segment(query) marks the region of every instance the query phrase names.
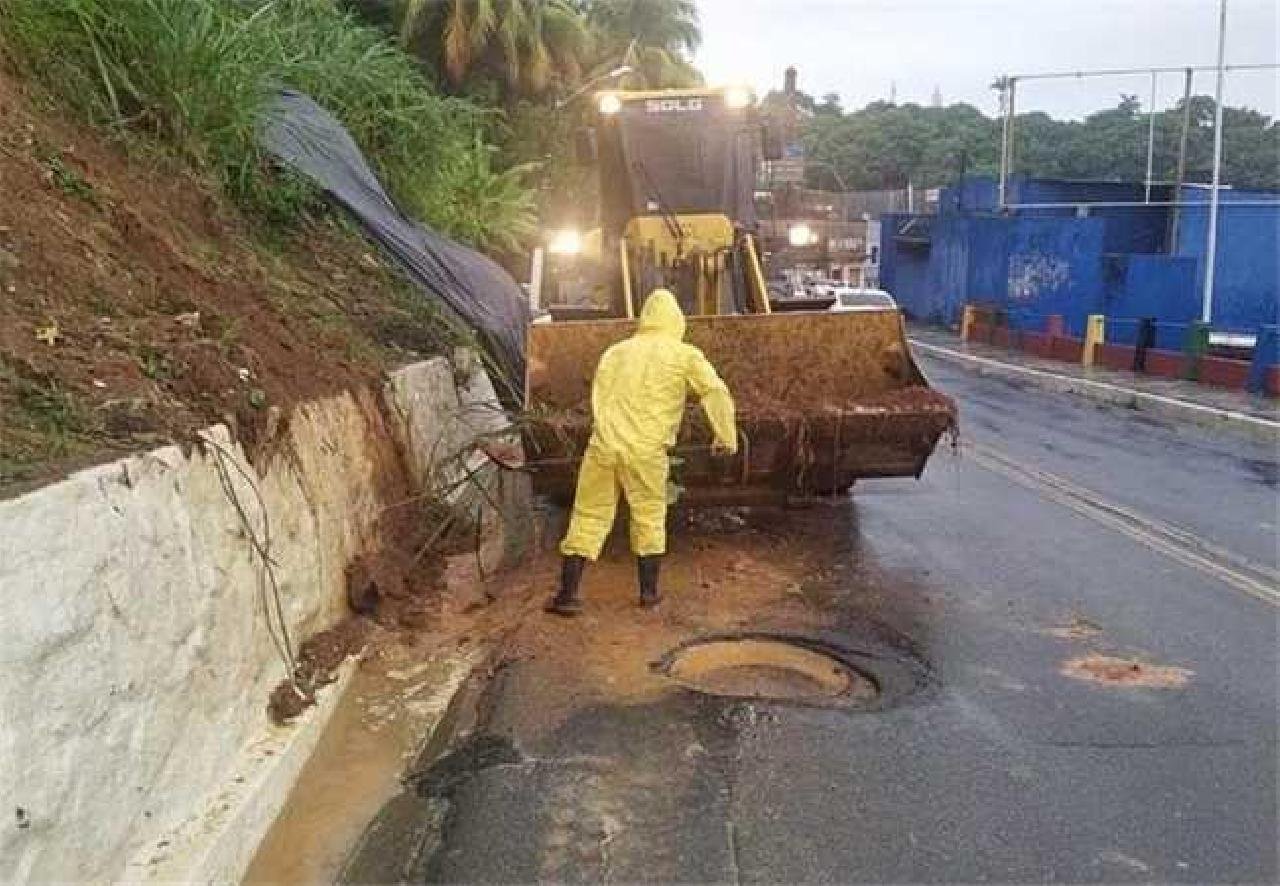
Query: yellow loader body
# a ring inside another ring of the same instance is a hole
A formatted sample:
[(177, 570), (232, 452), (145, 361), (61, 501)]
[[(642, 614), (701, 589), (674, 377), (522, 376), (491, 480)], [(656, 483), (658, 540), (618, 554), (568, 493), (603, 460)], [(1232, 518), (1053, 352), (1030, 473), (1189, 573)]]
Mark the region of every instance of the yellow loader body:
[(644, 295), (659, 285), (675, 291), (688, 316), (686, 340), (700, 348), (718, 370), (735, 399), (741, 436), (736, 457), (712, 457), (710, 430), (692, 402), (674, 452), (672, 476), (687, 503), (746, 503), (844, 491), (858, 478), (919, 476), (941, 436), (955, 425), (955, 403), (931, 388), (911, 357), (902, 316), (897, 310), (772, 312), (750, 210), (754, 155), (744, 156), (750, 121), (724, 99), (723, 90), (681, 91), (677, 100), (665, 101), (650, 93), (618, 93), (601, 139), (602, 228), (598, 264), (609, 303), (597, 308), (612, 319), (577, 319), (593, 311), (550, 309), (553, 320), (530, 325), (526, 350), (527, 453), (537, 491), (568, 501), (591, 429), (590, 392), (595, 369), (605, 349), (633, 333)]

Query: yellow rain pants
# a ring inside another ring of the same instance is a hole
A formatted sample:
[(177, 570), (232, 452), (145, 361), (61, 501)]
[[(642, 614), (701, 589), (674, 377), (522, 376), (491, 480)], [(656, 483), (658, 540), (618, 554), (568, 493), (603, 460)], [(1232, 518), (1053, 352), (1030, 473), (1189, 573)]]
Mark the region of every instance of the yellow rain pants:
[(683, 342), (686, 321), (672, 293), (661, 288), (650, 294), (642, 310), (635, 335), (609, 348), (600, 360), (592, 386), (593, 431), (579, 473), (574, 505), (568, 531), (561, 544), (561, 553), (596, 560), (613, 524), (620, 492), (630, 508), (632, 552), (640, 556), (663, 554), (666, 550), (668, 451), (675, 444), (688, 392), (699, 398), (718, 445), (731, 455), (738, 449), (733, 401), (727, 387), (699, 349)]

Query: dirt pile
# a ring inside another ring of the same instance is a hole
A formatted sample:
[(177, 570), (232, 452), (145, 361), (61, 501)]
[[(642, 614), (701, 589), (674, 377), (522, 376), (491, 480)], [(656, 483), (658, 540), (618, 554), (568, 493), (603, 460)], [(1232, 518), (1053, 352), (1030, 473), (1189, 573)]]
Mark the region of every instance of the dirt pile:
[(291, 232), (265, 231), (231, 208), (213, 187), (143, 144), (115, 142), (48, 109), (52, 102), (6, 73), (0, 60), (0, 310), (0, 496), (52, 478), (62, 469), (175, 439), (187, 439), (193, 429), (230, 418), (247, 443), (265, 434), (297, 402), (376, 381), (384, 369), (417, 353), (438, 353), (446, 342), (423, 300), (337, 219), (321, 214)]
[(744, 415), (762, 419), (774, 417), (785, 419), (813, 415), (855, 415), (871, 411), (910, 412), (939, 412), (954, 417), (956, 409), (953, 399), (938, 391), (921, 385), (911, 385), (900, 388), (871, 393), (854, 398), (839, 398), (818, 387), (809, 387), (791, 392), (787, 397), (781, 398), (767, 388), (748, 388), (734, 392), (739, 411)]
[[(448, 570), (451, 561), (473, 557), (478, 539), (473, 525), (462, 517), (449, 518), (444, 507), (428, 496), (410, 494), (404, 468), (386, 451), (386, 461), (378, 473), (381, 480), (380, 499), (386, 503), (375, 525), (370, 549), (356, 556), (346, 568), (347, 599), (351, 612), (337, 626), (309, 637), (299, 649), (294, 680), (282, 680), (269, 695), (268, 712), (276, 724), (287, 723), (315, 703), (315, 692), (332, 681), (341, 662), (367, 648), (376, 651), (412, 644), (424, 636), (454, 630), (459, 616), (445, 605), (451, 592)], [(494, 598), (484, 594), (485, 603), (464, 610), (468, 617)]]
[(366, 619), (356, 616), (346, 619), (332, 628), (314, 635), (302, 644), (298, 656), (296, 682), (281, 682), (272, 692), (268, 704), (268, 710), (274, 722), (283, 724), (295, 717), (314, 702), (314, 695), (317, 690), (333, 681), (338, 666), (349, 656), (359, 653), (369, 636), (371, 625)]
[(391, 500), (380, 516), (376, 528), (376, 543), (372, 550), (358, 556), (347, 568), (348, 601), (353, 611), (373, 619), (389, 630), (413, 630), (431, 626), (440, 616), (447, 555), (465, 544), (471, 533), (464, 531), (451, 531), (444, 509), (415, 497)]
[[(767, 462), (775, 457), (767, 453), (789, 451), (795, 470), (803, 472), (814, 460), (817, 451), (835, 460), (845, 449), (866, 444), (887, 443), (927, 453), (944, 434), (950, 433), (954, 442), (958, 424), (957, 408), (953, 399), (937, 390), (915, 385), (849, 400), (835, 400), (818, 390), (785, 402), (755, 387), (733, 391), (739, 428), (749, 442), (750, 451)], [(590, 411), (584, 405), (566, 409), (532, 410), (523, 417), (531, 452), (538, 458), (556, 458), (585, 449), (592, 427)], [(714, 435), (700, 408), (690, 404), (681, 428), (677, 447), (708, 447)]]

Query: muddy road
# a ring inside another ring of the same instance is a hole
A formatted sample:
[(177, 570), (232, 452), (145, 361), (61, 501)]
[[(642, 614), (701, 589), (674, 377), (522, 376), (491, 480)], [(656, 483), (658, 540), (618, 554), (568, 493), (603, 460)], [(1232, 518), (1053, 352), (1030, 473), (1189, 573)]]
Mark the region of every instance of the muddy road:
[[(632, 562), (617, 548), (584, 581), (588, 613), (577, 621), (528, 616), (504, 644), (494, 676), (469, 692), (448, 754), (418, 763), (347, 862), (350, 881), (485, 882), (939, 882), (944, 881), (1273, 882), (1277, 875), (1277, 631), (1275, 591), (1276, 452), (1268, 447), (926, 366), (935, 383), (960, 399), (965, 442), (959, 454), (939, 453), (921, 481), (865, 482), (846, 500), (801, 511), (701, 518), (679, 533), (665, 577), (668, 599), (656, 614), (635, 609)], [(781, 699), (736, 698), (690, 690), (671, 677), (669, 653), (698, 637), (798, 639), (805, 652), (829, 656), (832, 678), (776, 658), (754, 665), (748, 657), (701, 660), (704, 688), (785, 696)], [(556, 562), (549, 557), (512, 581), (529, 593), (552, 584)], [(875, 687), (833, 695), (820, 690), (843, 669)]]

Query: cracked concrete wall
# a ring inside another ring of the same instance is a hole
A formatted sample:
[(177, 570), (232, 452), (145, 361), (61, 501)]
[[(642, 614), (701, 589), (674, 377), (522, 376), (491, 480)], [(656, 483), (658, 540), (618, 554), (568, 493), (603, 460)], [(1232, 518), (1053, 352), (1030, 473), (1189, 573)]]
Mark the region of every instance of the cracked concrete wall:
[[(451, 490), (449, 497), (456, 507), (481, 510), (484, 542), (481, 548), (481, 569), (487, 573), (517, 561), (534, 543), (535, 524), (529, 518), (532, 494), (529, 476), (500, 470), (472, 445), (477, 439), (506, 443), (519, 448), (519, 435), (511, 431), (511, 419), (501, 407), (492, 381), (473, 353), (459, 349), (452, 362), (430, 361), (409, 367), (389, 379), (386, 391), (392, 414), (398, 418), (395, 429), (415, 484), (431, 482), (438, 488)], [(468, 471), (475, 482), (467, 480)]]
[(0, 504), (0, 812), (10, 818), (0, 829), (0, 880), (98, 880), (118, 877), (134, 856), (206, 809), (243, 749), (267, 728), (266, 695), (286, 674), (264, 622), (260, 563), (224, 484), (234, 492), (259, 537), (264, 535), (263, 510), (269, 517), (272, 558), (294, 644), (345, 614), (345, 568), (351, 557), (373, 542), (373, 522), (380, 507), (379, 476), (401, 440), (411, 444), (405, 459), (423, 477), (431, 467), (423, 439), (447, 428), (452, 441), (460, 439), (456, 415), (462, 404), (449, 361), (434, 359), (394, 375), (386, 394), (418, 436), (406, 441), (403, 428), (387, 427), (374, 392), (344, 394), (302, 406), (289, 417), (278, 448), (259, 474), (223, 425), (205, 431), (212, 444), (186, 452), (173, 445), (76, 473), (63, 481)]

